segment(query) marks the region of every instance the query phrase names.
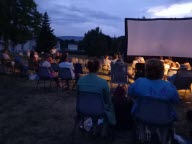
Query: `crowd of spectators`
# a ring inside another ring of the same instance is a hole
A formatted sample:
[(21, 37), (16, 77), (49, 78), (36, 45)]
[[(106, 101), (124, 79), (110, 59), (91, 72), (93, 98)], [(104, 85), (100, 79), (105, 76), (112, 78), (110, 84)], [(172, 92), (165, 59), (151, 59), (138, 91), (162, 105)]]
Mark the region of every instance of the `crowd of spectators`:
[[(60, 85), (58, 75), (58, 70), (55, 70), (52, 66), (52, 64), (57, 64), (59, 68), (66, 68), (70, 69), (72, 79), (76, 79), (76, 82), (79, 89), (80, 90), (84, 89), (83, 84), (96, 85), (95, 90), (99, 90), (104, 89), (106, 94), (102, 96), (105, 102), (106, 110), (107, 122), (112, 125), (117, 129), (134, 129), (134, 114), (137, 113), (137, 108), (139, 104), (137, 100), (140, 97), (150, 97), (154, 98), (158, 100), (164, 100), (170, 103), (171, 105), (178, 104), (180, 100), (179, 95), (175, 86), (174, 85), (174, 81), (176, 77), (180, 76), (187, 76), (192, 77), (191, 68), (190, 64), (187, 62), (183, 64), (180, 64), (169, 59), (163, 59), (162, 57), (159, 59), (152, 59), (146, 60), (142, 57), (136, 57), (132, 64), (132, 74), (128, 73), (128, 75), (136, 76), (135, 82), (129, 85), (128, 88), (124, 85), (118, 85), (115, 90), (111, 97), (111, 95), (109, 86), (106, 80), (97, 76), (97, 72), (98, 72), (100, 68), (100, 64), (98, 59), (92, 59), (87, 62), (86, 67), (89, 72), (87, 75), (80, 77), (77, 71), (77, 67), (81, 69), (79, 73), (83, 73), (81, 65), (80, 67), (76, 64), (79, 64), (78, 59), (70, 57), (68, 53), (60, 53), (54, 49), (49, 53), (45, 53), (39, 54), (35, 51), (28, 51), (26, 54), (26, 58), (21, 54), (16, 55), (14, 58), (9, 54), (8, 50), (4, 50), (1, 56), (2, 62), (8, 64), (13, 67), (17, 64), (19, 64), (23, 72), (27, 73), (28, 69), (37, 72), (39, 67), (44, 67), (48, 68), (50, 73), (50, 77), (54, 77), (58, 87)], [(108, 54), (106, 55), (103, 60), (102, 64), (106, 65), (110, 73), (112, 63), (124, 63), (122, 57), (119, 55), (114, 55), (110, 61)], [(173, 121), (177, 120), (177, 114), (173, 107), (169, 113)], [(191, 122), (191, 111), (188, 111), (187, 115), (187, 119)], [(137, 73), (140, 72), (139, 67), (142, 69), (143, 74), (138, 76)], [(67, 86), (69, 89), (69, 85), (67, 82)], [(90, 90), (87, 87), (86, 90)], [(172, 72), (172, 75), (169, 74)]]

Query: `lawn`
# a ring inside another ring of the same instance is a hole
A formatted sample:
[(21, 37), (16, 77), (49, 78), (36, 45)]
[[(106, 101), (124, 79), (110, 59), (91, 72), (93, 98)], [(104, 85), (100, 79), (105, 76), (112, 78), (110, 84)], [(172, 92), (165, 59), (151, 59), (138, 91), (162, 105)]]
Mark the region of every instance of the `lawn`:
[[(76, 95), (76, 90), (68, 90), (64, 91), (60, 89), (58, 90), (54, 87), (50, 89), (35, 89), (36, 81), (31, 81), (24, 78), (9, 76), (0, 76), (0, 144), (68, 144), (71, 137), (70, 135), (74, 122), (75, 111)], [(122, 132), (120, 131), (115, 131), (114, 137), (113, 141), (97, 139), (89, 138), (83, 136), (78, 133), (75, 136), (73, 141), (77, 144), (96, 144), (96, 143), (129, 144), (133, 143), (132, 140), (132, 131), (126, 131)], [(192, 106), (188, 91), (187, 95), (181, 103), (181, 104), (177, 106), (177, 110), (179, 115), (179, 120), (175, 123), (176, 133), (181, 135), (188, 138), (188, 130), (189, 129), (187, 121), (185, 119), (185, 114), (188, 109), (192, 107)], [(179, 94), (183, 94), (182, 90)]]

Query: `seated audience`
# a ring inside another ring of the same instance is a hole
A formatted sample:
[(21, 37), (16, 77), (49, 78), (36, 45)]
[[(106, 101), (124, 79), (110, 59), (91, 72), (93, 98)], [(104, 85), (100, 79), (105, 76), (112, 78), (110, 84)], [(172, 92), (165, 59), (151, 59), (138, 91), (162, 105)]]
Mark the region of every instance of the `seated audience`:
[(133, 106), (133, 101), (128, 97), (126, 97), (126, 86), (119, 86), (121, 85), (117, 86), (113, 95), (113, 99), (112, 99), (113, 101), (115, 112), (117, 124), (116, 122), (116, 128), (122, 130), (128, 129), (132, 127), (133, 123), (131, 114), (132, 104)]
[(111, 68), (111, 61), (109, 60), (109, 56), (107, 55), (106, 54), (103, 61), (103, 65), (106, 65), (107, 66), (107, 70), (109, 70), (110, 72)]
[(28, 65), (29, 63), (29, 69), (32, 70), (38, 71), (39, 63), (39, 57), (37, 52), (31, 51), (29, 60)]
[(135, 73), (134, 80), (136, 80), (141, 77), (145, 77), (145, 63), (142, 63), (138, 62), (137, 64), (136, 62), (135, 69)]
[(185, 62), (184, 64), (182, 64), (181, 63), (180, 68), (177, 72), (177, 73), (167, 78), (167, 80), (171, 82), (172, 83), (174, 83), (177, 77), (178, 78), (184, 77), (188, 77), (192, 78), (192, 73), (189, 69), (188, 71), (188, 66), (187, 68), (188, 64), (187, 66)]
[(70, 61), (69, 63), (68, 54), (64, 53), (62, 55), (61, 61), (63, 62), (59, 63), (59, 68), (69, 68), (71, 72), (71, 75), (73, 79), (75, 78), (74, 67), (72, 63)]
[(81, 63), (80, 64), (77, 58), (75, 58), (73, 65), (74, 65), (74, 69), (75, 77), (78, 79), (80, 76), (80, 74), (83, 74), (83, 69)]
[(167, 76), (168, 72), (168, 71), (170, 68), (170, 64), (168, 59), (165, 59), (164, 62), (164, 76)]
[(50, 78), (54, 78), (55, 81), (57, 85), (57, 86), (61, 87), (60, 86), (58, 79), (58, 73), (53, 70), (51, 66), (52, 59), (51, 54), (47, 53), (44, 54), (44, 59), (42, 63), (41, 62), (40, 66), (48, 68), (49, 72)]
[[(137, 79), (134, 83), (129, 86), (128, 91), (128, 95), (137, 97), (141, 96), (152, 97), (159, 99), (163, 99), (172, 102), (170, 103), (175, 103), (179, 102), (179, 96), (177, 90), (173, 84), (169, 82), (162, 80), (164, 72), (164, 68), (163, 64), (160, 60), (156, 59), (149, 59), (146, 63), (145, 68), (146, 78), (141, 78)], [(135, 103), (133, 110), (136, 109), (136, 105)]]
[[(138, 109), (137, 109), (139, 105), (142, 101), (140, 103), (139, 98), (140, 97), (145, 98), (151, 98), (149, 97), (159, 100), (164, 100), (169, 102), (171, 108), (172, 104), (179, 103), (179, 95), (176, 88), (175, 87), (172, 83), (162, 80), (164, 73), (164, 66), (162, 62), (160, 60), (156, 59), (148, 59), (145, 66), (146, 76), (146, 78), (141, 78), (137, 79), (134, 83), (129, 86), (128, 91), (128, 95), (134, 97), (132, 98), (136, 98), (136, 100), (132, 110), (133, 115), (137, 115)], [(177, 119), (177, 115), (175, 110), (172, 107), (168, 113), (170, 113), (170, 117), (172, 120), (173, 121)], [(143, 130), (137, 132), (139, 137), (144, 134), (145, 136), (147, 132), (145, 130), (141, 131)], [(144, 138), (140, 139), (141, 141), (145, 141), (147, 137), (142, 137)], [(151, 133), (149, 129), (149, 134), (154, 134), (152, 133)]]
[[(69, 62), (68, 55), (67, 53), (63, 53), (61, 59), (61, 61), (63, 62), (59, 63), (59, 68), (69, 68), (70, 70), (72, 79), (75, 79), (77, 83), (78, 77), (75, 77), (74, 69), (75, 71), (73, 64), (74, 63)], [(67, 79), (66, 83), (67, 81), (67, 89), (69, 89), (69, 82)]]
[(189, 62), (185, 62), (184, 64), (187, 68), (187, 70), (191, 70), (191, 66)]
[(13, 67), (14, 68), (15, 63), (12, 59), (8, 50), (9, 49), (4, 49), (3, 51), (2, 49), (1, 61), (3, 65), (8, 69), (6, 70), (10, 70), (7, 68), (11, 68), (10, 71)]
[(56, 55), (55, 59), (56, 63), (60, 63), (61, 55), (58, 51), (56, 54)]
[(177, 62), (172, 62), (169, 69), (167, 74), (167, 78), (177, 73), (178, 69), (180, 68), (180, 64)]
[(115, 63), (116, 62), (118, 58), (118, 54), (114, 54), (112, 57), (111, 63)]
[(132, 68), (134, 72), (135, 68), (136, 63), (138, 63), (138, 58), (140, 57), (135, 57), (132, 63)]
[(144, 57), (139, 57), (138, 59), (138, 63), (145, 63)]
[(52, 66), (52, 65), (54, 62), (54, 61), (50, 53), (45, 53), (44, 56), (44, 58), (41, 63), (40, 66), (45, 67), (47, 67), (52, 73), (56, 72), (56, 70), (55, 72)]
[(28, 65), (27, 61), (20, 55), (17, 55), (15, 58), (15, 67), (21, 69), (21, 72), (24, 74), (26, 74), (29, 68)]
[(2, 54), (2, 58), (6, 61), (11, 61), (11, 58), (7, 49), (4, 49)]
[(180, 64), (177, 62), (172, 62), (170, 65), (169, 71), (170, 70), (178, 70), (180, 68)]
[(116, 63), (124, 63), (124, 62), (121, 55), (119, 55), (117, 61), (116, 59)]
[[(96, 73), (98, 72), (99, 68), (99, 61), (95, 59), (93, 60), (89, 60), (87, 64), (87, 69), (88, 67), (89, 72), (88, 74), (80, 78), (77, 84), (78, 87), (81, 92), (82, 89), (82, 91), (84, 90), (92, 92), (92, 91), (96, 92), (94, 91), (102, 92), (104, 89), (105, 93), (105, 95), (103, 92), (103, 97), (106, 108), (105, 114), (106, 112), (107, 119), (110, 124), (115, 125), (116, 122), (114, 113), (112, 101), (111, 102), (110, 90), (107, 81), (102, 78), (98, 77)], [(84, 87), (84, 85), (93, 85), (93, 87)]]
[(58, 50), (54, 47), (50, 50), (50, 54), (51, 53), (53, 58), (55, 59), (57, 51)]
[(163, 56), (160, 56), (160, 62), (161, 60), (164, 64), (164, 61)]

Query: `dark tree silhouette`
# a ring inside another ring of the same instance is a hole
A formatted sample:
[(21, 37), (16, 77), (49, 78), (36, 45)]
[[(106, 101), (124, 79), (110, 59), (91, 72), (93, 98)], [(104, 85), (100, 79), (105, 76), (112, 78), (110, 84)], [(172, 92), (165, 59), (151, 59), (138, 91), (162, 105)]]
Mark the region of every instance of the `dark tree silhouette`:
[(35, 49), (39, 52), (50, 52), (50, 51), (56, 44), (56, 38), (54, 34), (53, 33), (54, 30), (51, 29), (50, 24), (50, 20), (48, 14), (45, 12), (43, 16), (43, 17), (40, 33), (38, 37), (37, 38), (37, 49)]

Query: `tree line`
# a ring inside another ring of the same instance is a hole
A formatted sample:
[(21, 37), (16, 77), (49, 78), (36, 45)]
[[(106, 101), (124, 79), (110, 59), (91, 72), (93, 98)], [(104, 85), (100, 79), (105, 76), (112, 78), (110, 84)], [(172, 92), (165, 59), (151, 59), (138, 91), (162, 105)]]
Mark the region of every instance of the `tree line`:
[(15, 45), (24, 43), (29, 40), (30, 40), (35, 37), (37, 44), (37, 50), (40, 51), (49, 51), (56, 43), (56, 38), (50, 26), (50, 20), (47, 13), (41, 14), (37, 9), (37, 4), (33, 1), (35, 0), (0, 0), (0, 11), (1, 15), (0, 24), (0, 36), (4, 43), (4, 47), (7, 48), (10, 40), (13, 48)]
[[(0, 24), (0, 37), (3, 39), (5, 48), (7, 48), (10, 40), (13, 48), (15, 46), (18, 44), (21, 44), (27, 41), (36, 38), (36, 50), (40, 52), (49, 52), (56, 44), (56, 37), (53, 30), (50, 25), (51, 21), (46, 11), (43, 15), (37, 9), (37, 5), (34, 0), (0, 0), (0, 7), (1, 7), (0, 11), (1, 15)], [(111, 54), (119, 52), (122, 52), (125, 47), (125, 36), (111, 38), (110, 36), (103, 34), (101, 29), (98, 26), (97, 28), (90, 30), (84, 34), (84, 39), (77, 43), (80, 50), (84, 50), (88, 55), (93, 56), (101, 56), (107, 54)]]
[(111, 54), (118, 53), (124, 53), (125, 47), (126, 47), (125, 42), (125, 38), (124, 36), (116, 37), (111, 37), (102, 33), (102, 31), (98, 26), (97, 28), (90, 30), (86, 33), (84, 34), (84, 38), (83, 40), (79, 42), (79, 47), (81, 50), (85, 50), (88, 55), (91, 56), (102, 56), (108, 54), (113, 55)]

